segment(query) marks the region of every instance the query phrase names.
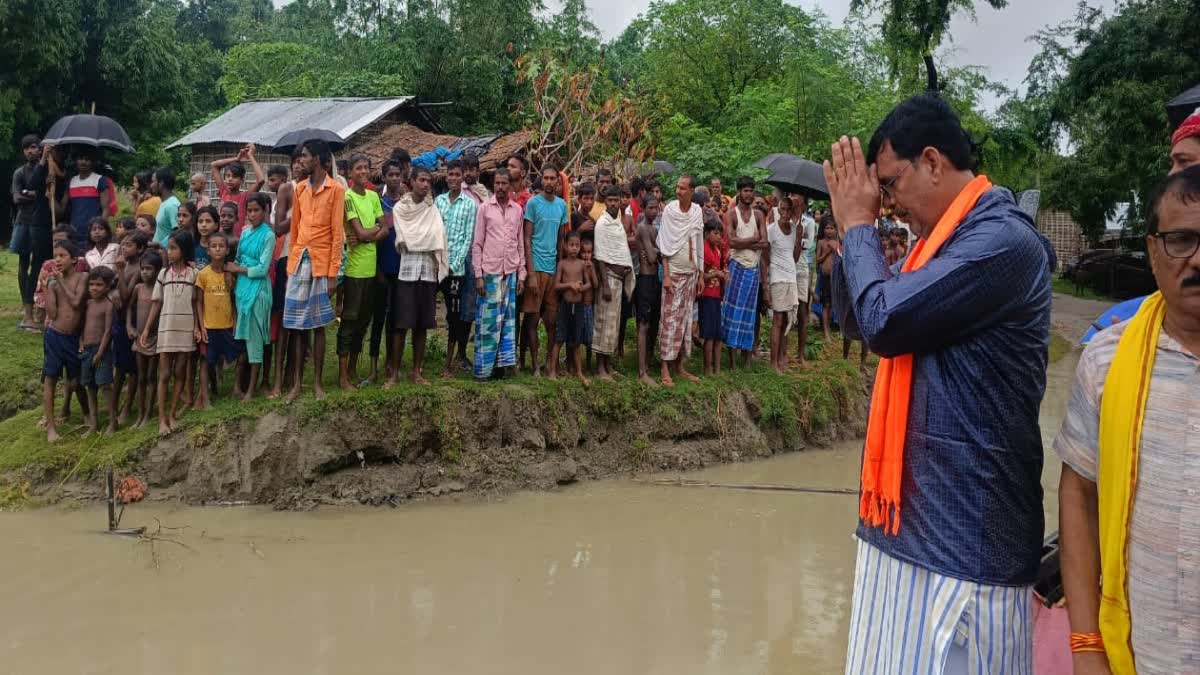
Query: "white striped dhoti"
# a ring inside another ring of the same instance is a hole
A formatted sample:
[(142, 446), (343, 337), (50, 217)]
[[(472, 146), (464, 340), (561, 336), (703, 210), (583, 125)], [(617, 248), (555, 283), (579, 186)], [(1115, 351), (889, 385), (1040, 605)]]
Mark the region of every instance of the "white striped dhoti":
[(1032, 586), (1011, 587), (980, 584), (941, 575), (899, 560), (858, 539), (855, 581), (845, 675), (1033, 675), (1032, 637), (1033, 633)]

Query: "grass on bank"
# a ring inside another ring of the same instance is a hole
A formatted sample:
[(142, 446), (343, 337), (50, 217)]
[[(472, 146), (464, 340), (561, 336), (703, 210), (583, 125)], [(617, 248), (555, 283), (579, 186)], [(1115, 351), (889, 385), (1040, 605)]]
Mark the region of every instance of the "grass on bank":
[[(211, 411), (188, 411), (181, 419), (181, 433), (197, 444), (229, 422), (260, 417), (270, 411), (287, 409), (294, 419), (317, 420), (348, 414), (385, 424), (401, 424), (407, 414), (431, 415), (438, 420), (455, 418), (465, 396), (504, 396), (538, 401), (556, 414), (583, 407), (578, 426), (585, 427), (589, 416), (612, 418), (651, 414), (661, 416), (667, 424), (685, 415), (714, 415), (721, 393), (742, 390), (751, 392), (760, 406), (763, 425), (790, 433), (825, 426), (838, 414), (839, 406), (862, 387), (856, 362), (840, 360), (840, 339), (827, 346), (810, 330), (809, 353), (819, 358), (779, 376), (761, 359), (756, 359), (748, 369), (728, 370), (695, 384), (677, 380), (675, 389), (645, 387), (636, 381), (636, 334), (631, 321), (624, 356), (618, 367), (625, 377), (612, 383), (594, 380), (589, 388), (571, 376), (552, 381), (524, 373), (495, 382), (477, 383), (465, 371), (448, 380), (439, 377), (445, 362), (445, 330), (430, 334), (424, 374), (433, 384), (424, 388), (403, 380), (390, 392), (375, 384), (347, 394), (336, 389), (337, 364), (335, 352), (336, 329), (329, 331), (324, 380), (329, 397), (317, 402), (311, 395), (312, 368), (306, 368), (305, 394), (292, 404), (266, 399), (261, 388), (256, 399), (246, 404), (229, 398), (232, 382), (227, 374)], [(157, 443), (157, 417), (143, 429), (121, 428), (115, 435), (82, 437), (83, 421), (77, 405), (72, 406), (72, 417), (59, 428), (64, 440), (52, 445), (45, 441), (45, 432), (36, 425), (42, 410), (29, 408), (0, 422), (0, 471), (50, 470), (62, 475), (86, 475), (104, 466), (125, 466), (138, 451)], [(36, 383), (41, 361), (40, 336), (22, 333), (16, 337), (32, 344), (26, 377)], [(701, 351), (694, 348), (688, 369), (697, 374), (702, 370)], [(403, 360), (403, 375), (407, 375), (412, 358), (410, 345)], [(451, 441), (457, 430), (448, 426), (438, 431)], [(359, 368), (360, 377), (366, 375), (368, 362), (365, 350)], [(790, 349), (794, 356), (796, 336), (791, 334)], [(56, 398), (56, 409), (61, 409), (62, 397)], [(764, 335), (770, 322), (763, 322)]]
[(1090, 300), (1094, 300), (1106, 302), (1117, 302), (1117, 300), (1103, 294), (1097, 292), (1090, 287), (1085, 287), (1077, 288), (1073, 282), (1058, 275), (1054, 275), (1052, 279), (1052, 292)]
[(40, 333), (31, 333), (16, 327), (22, 318), (22, 307), (17, 280), (17, 255), (5, 252), (0, 255), (0, 418), (8, 417), (18, 411), (30, 408), (37, 404), (40, 394), (39, 376), (42, 364), (42, 337)]

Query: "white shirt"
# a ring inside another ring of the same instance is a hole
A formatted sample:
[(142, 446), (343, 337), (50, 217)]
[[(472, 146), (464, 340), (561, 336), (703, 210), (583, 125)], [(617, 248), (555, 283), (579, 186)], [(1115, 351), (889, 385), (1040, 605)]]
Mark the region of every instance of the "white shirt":
[(773, 222), (767, 227), (768, 242), (770, 246), (770, 283), (794, 282), (796, 275), (796, 264), (793, 256), (797, 233), (796, 229), (792, 228), (790, 232), (785, 234), (777, 222)]

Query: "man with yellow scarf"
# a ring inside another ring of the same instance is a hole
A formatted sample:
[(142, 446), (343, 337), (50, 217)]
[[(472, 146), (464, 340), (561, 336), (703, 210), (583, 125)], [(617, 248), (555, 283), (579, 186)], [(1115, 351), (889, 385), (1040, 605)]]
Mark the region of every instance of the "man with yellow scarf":
[[(849, 675), (965, 674), (1032, 675), (1032, 587), (1038, 571), (1044, 528), (1041, 483), (1043, 447), (1037, 418), (1047, 367), (1053, 255), (1049, 244), (1008, 192), (973, 172), (972, 145), (956, 114), (940, 96), (924, 94), (901, 103), (879, 126), (864, 156), (859, 140), (844, 138), (834, 145), (825, 172), (837, 225), (845, 229), (842, 252), (832, 273), (834, 302), (847, 333), (855, 323), (870, 350), (883, 356), (876, 374), (863, 459), (857, 558), (845, 673)], [(886, 264), (874, 227), (881, 205), (904, 211), (920, 237), (902, 264)]]
[(1147, 247), (1159, 291), (1148, 297), (1134, 317), (1093, 337), (1080, 359), (1066, 417), (1054, 447), (1063, 462), (1060, 486), (1060, 531), (1062, 571), (1072, 633), (1071, 640), (1075, 675), (1150, 675), (1200, 672), (1200, 302), (1200, 166), (1174, 172), (1152, 198), (1146, 222)]

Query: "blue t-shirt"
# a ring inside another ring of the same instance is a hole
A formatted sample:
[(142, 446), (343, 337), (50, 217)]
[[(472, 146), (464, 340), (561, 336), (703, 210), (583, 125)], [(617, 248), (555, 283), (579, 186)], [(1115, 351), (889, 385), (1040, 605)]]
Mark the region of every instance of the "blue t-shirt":
[(544, 193), (539, 193), (528, 200), (523, 218), (533, 224), (533, 230), (531, 246), (535, 271), (554, 275), (556, 271), (558, 249), (558, 234), (561, 227), (568, 222), (568, 211), (565, 201), (559, 197), (554, 197), (552, 201), (546, 199)]
[(156, 227), (154, 240), (165, 247), (168, 238), (177, 227), (177, 214), (180, 207), (180, 202), (176, 196), (172, 195), (169, 198), (162, 202), (156, 216)]

